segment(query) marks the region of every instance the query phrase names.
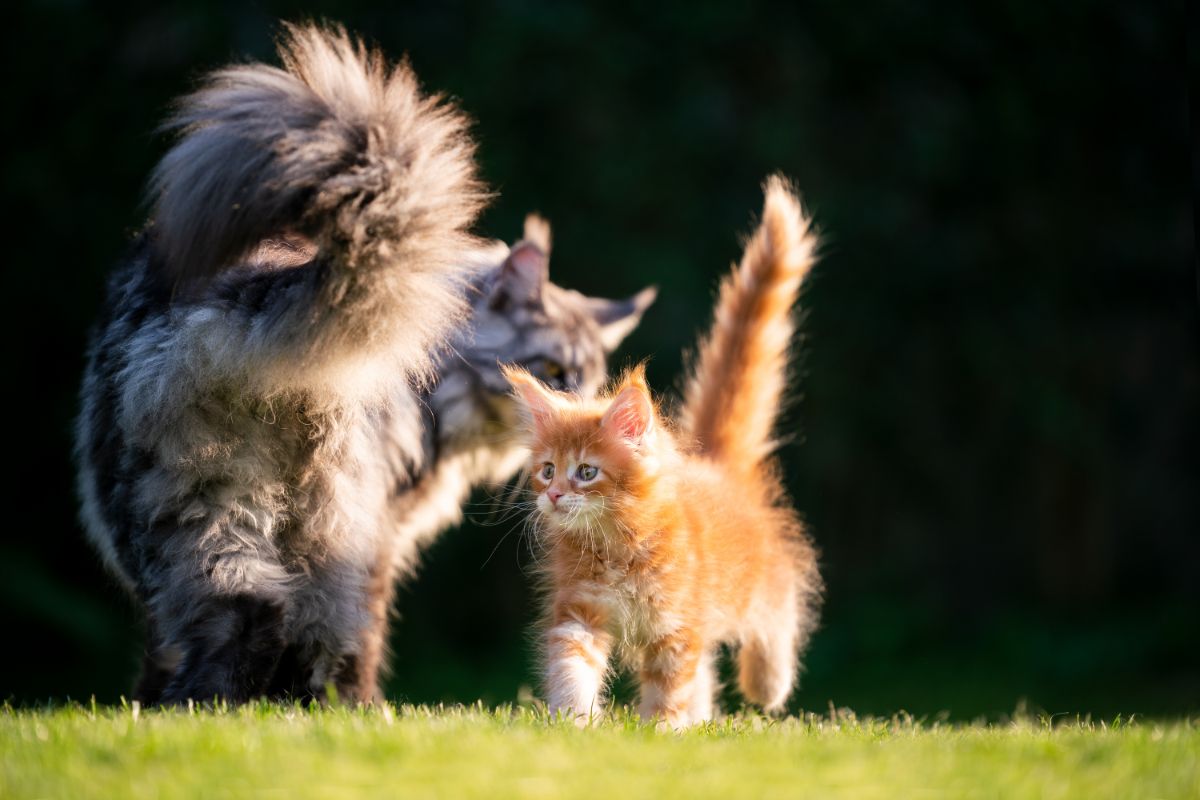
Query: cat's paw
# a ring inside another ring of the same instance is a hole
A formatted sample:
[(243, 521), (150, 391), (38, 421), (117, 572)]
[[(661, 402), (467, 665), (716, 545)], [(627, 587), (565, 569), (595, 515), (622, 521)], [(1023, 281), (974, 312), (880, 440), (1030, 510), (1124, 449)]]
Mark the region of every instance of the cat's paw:
[(571, 706), (558, 706), (550, 708), (551, 718), (555, 720), (570, 720), (578, 728), (583, 729), (599, 721), (601, 714), (599, 711), (575, 711)]
[(687, 711), (672, 711), (642, 709), (640, 716), (643, 722), (653, 723), (656, 732), (680, 732), (703, 720), (693, 719)]
[(654, 726), (656, 733), (680, 733), (691, 727), (696, 723), (687, 718), (683, 718), (667, 719), (659, 718), (655, 720)]

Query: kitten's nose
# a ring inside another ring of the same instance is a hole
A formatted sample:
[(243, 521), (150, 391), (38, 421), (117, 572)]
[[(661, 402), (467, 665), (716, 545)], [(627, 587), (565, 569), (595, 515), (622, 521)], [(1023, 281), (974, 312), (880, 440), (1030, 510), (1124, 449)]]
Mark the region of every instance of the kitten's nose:
[(547, 495), (552, 504), (556, 506), (558, 500), (562, 497), (564, 493), (562, 490), (552, 486), (547, 489)]

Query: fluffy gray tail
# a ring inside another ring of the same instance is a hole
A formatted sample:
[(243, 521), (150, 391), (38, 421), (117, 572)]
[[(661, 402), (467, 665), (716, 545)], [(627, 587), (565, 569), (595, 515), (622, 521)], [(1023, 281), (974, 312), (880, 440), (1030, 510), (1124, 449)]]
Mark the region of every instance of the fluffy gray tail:
[(210, 74), (200, 89), (184, 98), (163, 128), (182, 134), (153, 173), (150, 186), (154, 207), (153, 237), (156, 265), (172, 283), (203, 281), (231, 265), (266, 238), (294, 232), (312, 238), (321, 254), (352, 269), (369, 268), (373, 262), (403, 262), (406, 268), (435, 271), (449, 267), (486, 196), (475, 176), (473, 144), (466, 134), (467, 118), (439, 97), (423, 95), (407, 64), (392, 66), (338, 28), (287, 26), (279, 48), (285, 69), (256, 64), (229, 67)]

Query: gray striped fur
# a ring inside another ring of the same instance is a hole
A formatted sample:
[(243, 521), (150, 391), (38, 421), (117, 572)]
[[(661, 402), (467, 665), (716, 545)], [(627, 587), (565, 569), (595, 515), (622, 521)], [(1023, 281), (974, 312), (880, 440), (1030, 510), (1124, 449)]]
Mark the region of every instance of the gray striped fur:
[(413, 386), (431, 377), (436, 355), (466, 317), (466, 290), (480, 263), (463, 255), (478, 246), (465, 233), (483, 200), (461, 114), (420, 92), (406, 66), (391, 68), (336, 29), (289, 28), (281, 46), (285, 70), (256, 64), (219, 70), (182, 103), (169, 125), (182, 135), (153, 176), (154, 221), (111, 282), (104, 312), (92, 340), (81, 395), (76, 452), (84, 527), (109, 568), (146, 609), (151, 637), (139, 698), (147, 702), (247, 698), (283, 690), (320, 695), (329, 683), (350, 701), (374, 696), (374, 670), (364, 668), (374, 628), (367, 600), (380, 558), (394, 547), (392, 504), (399, 485), (420, 471), (425, 452), (420, 429), (410, 425), (422, 402)]

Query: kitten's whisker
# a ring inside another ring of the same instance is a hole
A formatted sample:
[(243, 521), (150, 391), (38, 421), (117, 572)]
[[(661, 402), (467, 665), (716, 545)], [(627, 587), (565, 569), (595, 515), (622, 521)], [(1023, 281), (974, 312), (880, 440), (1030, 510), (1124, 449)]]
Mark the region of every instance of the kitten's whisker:
[(511, 533), (520, 527), (514, 524), (497, 542), (481, 566), (480, 571), (484, 569), (501, 546)]

